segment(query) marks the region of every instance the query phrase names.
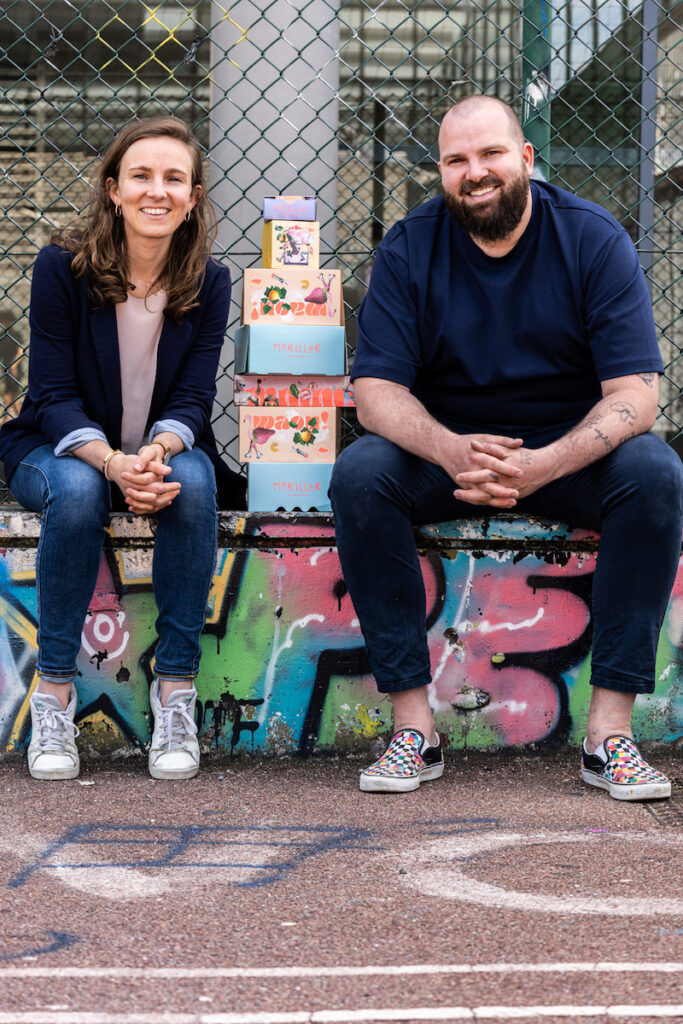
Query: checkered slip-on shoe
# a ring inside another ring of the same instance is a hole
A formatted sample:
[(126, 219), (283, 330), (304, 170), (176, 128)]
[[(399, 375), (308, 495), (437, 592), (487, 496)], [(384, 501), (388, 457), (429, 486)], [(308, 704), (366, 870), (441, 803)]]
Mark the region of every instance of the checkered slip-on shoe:
[(671, 793), (671, 784), (666, 776), (655, 769), (643, 758), (633, 740), (624, 736), (614, 735), (606, 738), (592, 755), (587, 752), (584, 739), (581, 773), (583, 780), (588, 784), (607, 790), (612, 798), (623, 800), (643, 800), (667, 798)]
[(362, 772), (360, 778), (360, 790), (367, 792), (407, 792), (417, 789), (423, 781), (433, 780), (442, 776), (444, 768), (443, 749), (440, 740), (436, 746), (430, 746), (422, 733), (417, 730), (405, 729), (395, 733), (385, 752), (377, 761)]

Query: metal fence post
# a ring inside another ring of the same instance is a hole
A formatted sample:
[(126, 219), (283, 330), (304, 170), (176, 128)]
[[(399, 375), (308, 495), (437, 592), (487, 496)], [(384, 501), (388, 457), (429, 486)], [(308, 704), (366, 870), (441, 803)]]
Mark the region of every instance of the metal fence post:
[(639, 194), (637, 217), (639, 232), (637, 244), (641, 265), (652, 291), (651, 273), (654, 261), (654, 239), (653, 230), (655, 210), (654, 190), (655, 184), (655, 160), (656, 128), (654, 115), (657, 101), (658, 19), (658, 5), (655, 0), (645, 0), (641, 13), (642, 37), (640, 114), (641, 118), (639, 136), (640, 155), (638, 180)]
[(522, 122), (526, 138), (534, 147), (536, 169), (546, 180), (549, 176), (551, 127), (550, 118), (550, 77), (552, 5), (550, 0), (524, 0), (523, 7), (522, 69), (523, 81), (523, 103)]

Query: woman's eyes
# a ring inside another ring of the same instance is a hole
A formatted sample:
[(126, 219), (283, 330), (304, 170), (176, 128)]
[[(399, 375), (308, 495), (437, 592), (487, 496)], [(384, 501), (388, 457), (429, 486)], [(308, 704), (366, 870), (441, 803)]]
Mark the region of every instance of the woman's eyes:
[[(140, 172), (133, 175), (134, 179), (148, 180), (148, 176), (142, 172)], [(170, 176), (164, 180), (181, 183), (183, 180), (176, 176)]]

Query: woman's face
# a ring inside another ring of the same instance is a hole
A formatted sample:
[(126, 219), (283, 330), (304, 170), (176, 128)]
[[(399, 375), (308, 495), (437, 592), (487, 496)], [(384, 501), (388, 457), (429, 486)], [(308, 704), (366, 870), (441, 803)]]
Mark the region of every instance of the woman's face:
[(121, 207), (127, 240), (131, 242), (136, 239), (169, 239), (196, 204), (201, 186), (192, 187), (192, 158), (189, 149), (179, 140), (168, 137), (152, 137), (138, 140), (127, 149), (121, 161), (118, 180), (109, 179), (108, 184), (110, 198), (114, 204)]

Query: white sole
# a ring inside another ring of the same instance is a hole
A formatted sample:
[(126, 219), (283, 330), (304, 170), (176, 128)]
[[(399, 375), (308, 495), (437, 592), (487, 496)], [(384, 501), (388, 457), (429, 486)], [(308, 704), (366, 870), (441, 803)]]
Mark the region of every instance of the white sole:
[(590, 785), (607, 791), (612, 798), (619, 800), (632, 801), (669, 798), (671, 794), (671, 783), (646, 783), (630, 785), (611, 783), (592, 772), (582, 769), (581, 774), (583, 781)]
[(443, 776), (444, 766), (443, 762), (424, 769), (419, 775), (406, 779), (369, 775), (363, 772), (360, 777), (360, 790), (364, 792), (410, 792), (418, 789), (422, 781), (431, 781)]
[(76, 766), (75, 768), (71, 768), (58, 770), (47, 770), (33, 769), (29, 766), (29, 773), (32, 778), (42, 781), (62, 781), (77, 778), (80, 770), (80, 766)]
[(152, 778), (159, 780), (185, 780), (190, 779), (196, 776), (199, 770), (199, 766), (187, 769), (183, 769), (175, 771), (160, 769), (149, 766), (149, 773)]

